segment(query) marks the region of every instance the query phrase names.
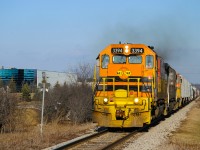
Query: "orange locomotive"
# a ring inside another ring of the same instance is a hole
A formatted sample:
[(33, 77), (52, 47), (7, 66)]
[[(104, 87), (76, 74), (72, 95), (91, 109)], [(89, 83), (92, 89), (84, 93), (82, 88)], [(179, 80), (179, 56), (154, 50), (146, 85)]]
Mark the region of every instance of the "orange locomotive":
[(176, 78), (176, 74), (175, 70), (165, 63), (161, 57), (159, 57), (152, 47), (147, 46), (143, 44), (111, 44), (103, 50), (100, 53), (97, 58), (98, 61), (99, 79), (94, 91), (93, 110), (93, 121), (98, 123), (99, 126), (112, 127), (121, 127), (125, 128), (132, 127), (141, 127), (145, 124), (150, 124), (152, 119), (161, 115), (165, 115), (177, 107), (176, 88), (177, 83)]

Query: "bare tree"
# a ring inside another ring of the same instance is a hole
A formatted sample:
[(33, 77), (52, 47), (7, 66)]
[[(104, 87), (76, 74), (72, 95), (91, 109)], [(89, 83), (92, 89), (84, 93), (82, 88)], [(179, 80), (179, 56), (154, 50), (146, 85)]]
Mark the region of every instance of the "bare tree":
[[(92, 100), (92, 88), (90, 83), (92, 80), (93, 74), (93, 70), (90, 64), (88, 63), (83, 63), (78, 65), (78, 67), (74, 69), (78, 77), (78, 80), (75, 85), (74, 83), (71, 87), (71, 96), (68, 101), (69, 105), (68, 103), (71, 113), (71, 117), (70, 115), (71, 121), (72, 119), (74, 123), (78, 123), (86, 121), (90, 119), (91, 119)], [(79, 84), (80, 83), (82, 84)]]
[(81, 63), (77, 66), (78, 67), (74, 69), (74, 71), (77, 75), (78, 77), (78, 81), (82, 83), (85, 83), (89, 81), (92, 81), (93, 74), (93, 70), (92, 66), (88, 63), (83, 64), (85, 63)]

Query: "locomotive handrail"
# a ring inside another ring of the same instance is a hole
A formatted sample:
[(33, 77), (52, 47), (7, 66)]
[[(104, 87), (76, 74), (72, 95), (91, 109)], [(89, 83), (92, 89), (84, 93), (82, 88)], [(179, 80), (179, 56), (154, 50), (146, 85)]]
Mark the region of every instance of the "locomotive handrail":
[(128, 78), (128, 86), (127, 84), (128, 88), (128, 93), (129, 91), (129, 82), (130, 84), (129, 80), (134, 79), (132, 80), (136, 79), (137, 81), (137, 98), (139, 95), (140, 89), (139, 91), (140, 79), (142, 78)]
[[(126, 84), (121, 84), (124, 82), (119, 83), (121, 82), (115, 82), (115, 78), (113, 77), (105, 77), (101, 78), (102, 80), (101, 84), (100, 81), (98, 85), (102, 85), (103, 87), (102, 91), (105, 93), (105, 92), (109, 92), (106, 89), (106, 85), (112, 85), (112, 89), (113, 93), (115, 90), (115, 86), (118, 85), (123, 85), (127, 86), (127, 91), (129, 94), (130, 90), (130, 85), (134, 85), (133, 83), (137, 84), (137, 97), (139, 97), (139, 93), (143, 91), (140, 90), (140, 86), (141, 84), (146, 87), (146, 86), (143, 81), (143, 85), (140, 81), (141, 81), (141, 78), (128, 78)], [(151, 87), (151, 95), (148, 91), (148, 97), (151, 98), (153, 94), (153, 79), (150, 84), (152, 85), (150, 85)], [(137, 82), (137, 83), (129, 81), (131, 80), (136, 80)], [(109, 81), (106, 80), (113, 80), (108, 82)]]

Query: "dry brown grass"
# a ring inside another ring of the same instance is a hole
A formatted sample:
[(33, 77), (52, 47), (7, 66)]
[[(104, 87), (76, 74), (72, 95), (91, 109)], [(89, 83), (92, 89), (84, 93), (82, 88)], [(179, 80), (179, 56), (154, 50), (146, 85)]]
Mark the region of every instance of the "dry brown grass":
[(41, 136), (40, 130), (40, 126), (28, 127), (30, 128), (26, 131), (21, 132), (9, 133), (0, 134), (0, 149), (17, 149), (21, 150), (34, 149), (41, 149), (55, 145), (55, 144), (69, 140), (79, 136), (94, 129), (95, 125), (95, 124), (90, 123), (79, 125), (63, 124), (51, 123), (53, 124), (44, 125), (43, 128), (43, 136)]
[(173, 134), (170, 138), (169, 144), (166, 147), (166, 149), (175, 150), (195, 150), (200, 149), (200, 100), (197, 100), (195, 105), (188, 114), (187, 118), (184, 122), (183, 120), (181, 127), (175, 132)]
[[(193, 144), (191, 145), (183, 143), (181, 144), (175, 143), (171, 143), (166, 146), (164, 146), (164, 150), (199, 150), (200, 149), (199, 145), (195, 145)], [(163, 146), (162, 147), (163, 149)]]

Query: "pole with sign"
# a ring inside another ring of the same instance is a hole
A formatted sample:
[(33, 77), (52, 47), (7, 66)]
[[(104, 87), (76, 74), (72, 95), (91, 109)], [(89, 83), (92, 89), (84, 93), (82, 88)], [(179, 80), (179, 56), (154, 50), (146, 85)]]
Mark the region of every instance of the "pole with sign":
[(45, 90), (46, 78), (46, 73), (44, 72), (42, 72), (42, 79), (43, 77), (42, 84), (42, 88), (43, 94), (42, 99), (42, 103), (41, 116), (41, 129), (40, 127), (41, 134), (42, 136), (43, 130), (43, 120), (44, 108), (44, 104), (45, 92), (46, 88)]

